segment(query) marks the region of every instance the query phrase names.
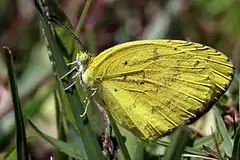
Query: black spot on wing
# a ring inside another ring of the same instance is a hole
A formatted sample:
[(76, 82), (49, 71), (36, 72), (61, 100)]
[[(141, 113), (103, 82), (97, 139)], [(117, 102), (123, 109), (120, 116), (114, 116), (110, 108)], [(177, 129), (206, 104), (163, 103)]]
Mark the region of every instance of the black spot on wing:
[(123, 78), (123, 80), (126, 80), (127, 79), (127, 75), (124, 75)]
[(140, 81), (139, 84), (142, 85), (145, 83), (142, 81)]
[(200, 62), (198, 59), (194, 64), (194, 67), (196, 67)]

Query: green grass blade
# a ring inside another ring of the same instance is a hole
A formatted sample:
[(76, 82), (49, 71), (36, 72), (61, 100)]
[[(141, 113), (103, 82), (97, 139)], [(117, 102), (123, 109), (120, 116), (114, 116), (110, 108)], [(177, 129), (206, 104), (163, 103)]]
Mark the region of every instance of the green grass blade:
[[(72, 112), (74, 120), (75, 125), (73, 126), (77, 126), (77, 130), (83, 142), (85, 150), (87, 154), (89, 159), (99, 159), (97, 160), (104, 159), (104, 158), (97, 140), (96, 136), (92, 130), (92, 129), (87, 116), (83, 117), (79, 116), (84, 112), (85, 108), (84, 108), (77, 91), (76, 89), (71, 92), (65, 94), (68, 100), (69, 104), (69, 106), (65, 106), (66, 108)], [(56, 71), (55, 70), (55, 74), (59, 75), (60, 78), (62, 76), (69, 71), (64, 60), (61, 48), (54, 38), (50, 28), (44, 17), (40, 16), (44, 33), (45, 36), (49, 45), (49, 48), (52, 54), (50, 57), (54, 66), (53, 67)], [(73, 81), (69, 80), (70, 84)]]
[(79, 35), (84, 23), (85, 18), (91, 5), (92, 1), (93, 0), (86, 0), (85, 3), (84, 8), (81, 15), (77, 26), (76, 31), (75, 30), (76, 35)]
[[(209, 135), (207, 136), (206, 136), (199, 138), (194, 141), (193, 146), (195, 149), (203, 149), (202, 145), (203, 147), (203, 145), (207, 146), (216, 147), (215, 144), (216, 146), (214, 139), (213, 140), (213, 135)], [(216, 142), (219, 146), (222, 142), (223, 141), (221, 136), (219, 132), (216, 132), (212, 134), (215, 134), (216, 140)]]
[(213, 108), (215, 116), (216, 116), (216, 120), (217, 126), (223, 139), (223, 142), (224, 150), (228, 157), (232, 157), (231, 156), (233, 149), (233, 145), (230, 135), (228, 133), (227, 129), (221, 116), (219, 112), (215, 106)]
[(125, 159), (126, 160), (131, 160), (131, 158), (126, 147), (121, 135), (121, 134), (112, 116), (110, 116), (112, 115), (108, 113), (108, 116), (110, 120), (112, 126), (116, 137), (118, 143), (121, 151)]
[[(55, 0), (34, 0), (35, 4), (35, 5), (37, 8), (42, 17), (44, 17), (45, 20), (49, 19), (50, 17), (55, 19), (62, 24), (71, 31), (73, 28), (69, 20), (62, 10), (60, 4)], [(52, 23), (48, 25), (51, 26), (52, 31), (55, 33), (52, 35), (56, 38), (57, 42), (56, 42), (63, 51), (64, 56), (71, 59), (73, 55), (75, 55), (81, 50), (83, 50), (82, 46), (79, 44), (77, 42), (70, 34), (63, 29), (63, 27), (57, 24), (54, 24), (58, 22), (52, 22)]]
[(67, 121), (70, 123), (75, 130), (76, 131), (78, 131), (76, 123), (74, 119), (74, 116), (70, 109), (69, 109), (66, 107), (63, 106), (68, 106), (70, 105), (68, 101), (67, 97), (63, 88), (60, 81), (56, 75), (56, 79), (55, 83), (56, 82), (55, 86), (59, 97), (59, 100), (61, 104), (63, 113), (63, 116), (65, 116)]
[[(56, 121), (57, 129), (58, 139), (65, 142), (67, 141), (67, 135), (64, 128), (64, 116), (62, 114), (61, 110), (60, 101), (56, 90), (54, 90), (55, 107), (56, 111)], [(63, 160), (68, 159), (68, 156), (67, 155), (62, 153), (62, 152), (57, 151), (56, 154), (56, 159), (59, 160)]]
[(68, 144), (64, 142), (49, 136), (40, 131), (34, 123), (29, 119), (28, 120), (28, 121), (30, 125), (41, 137), (54, 146), (60, 151), (63, 153), (64, 153), (70, 156), (80, 160), (87, 159), (87, 157), (82, 156), (81, 152), (78, 150), (77, 152), (74, 148)]
[(4, 160), (16, 160), (17, 159), (16, 155), (17, 157), (17, 149), (15, 148), (13, 148), (4, 156)]
[(91, 55), (96, 55), (97, 51), (96, 45), (95, 42), (96, 37), (95, 39), (94, 29), (92, 28), (91, 28), (87, 30), (87, 35), (86, 33), (87, 39), (87, 43), (89, 50), (90, 48)]
[(231, 160), (240, 160), (240, 126), (239, 124), (234, 140), (234, 144), (233, 149), (232, 156)]
[(27, 146), (26, 135), (25, 130), (23, 117), (21, 109), (21, 105), (17, 87), (15, 75), (13, 69), (13, 63), (12, 58), (11, 51), (9, 48), (5, 47), (3, 47), (4, 49), (4, 56), (7, 67), (9, 80), (12, 98), (14, 108), (14, 112), (16, 128), (16, 132), (17, 148), (17, 160), (28, 160)]
[(184, 151), (185, 147), (188, 143), (190, 139), (190, 133), (185, 130), (184, 127), (180, 127), (174, 134), (170, 144), (169, 143), (169, 147), (165, 150), (164, 157), (163, 159), (166, 160), (180, 160)]
[[(145, 145), (146, 143), (140, 140), (134, 135), (129, 131), (120, 125), (117, 125), (118, 128), (123, 138), (122, 138), (126, 147), (127, 147), (128, 154), (129, 154), (132, 160), (144, 160), (144, 150), (146, 145)], [(123, 159), (123, 155), (121, 151), (120, 153), (122, 154), (118, 154), (119, 159)]]
[[(186, 146), (184, 150), (185, 153), (193, 154), (198, 155), (205, 155), (206, 153), (199, 150), (200, 149), (194, 149), (196, 148)], [(155, 142), (157, 144), (163, 146), (167, 148), (170, 144), (171, 143), (161, 140), (159, 140)]]

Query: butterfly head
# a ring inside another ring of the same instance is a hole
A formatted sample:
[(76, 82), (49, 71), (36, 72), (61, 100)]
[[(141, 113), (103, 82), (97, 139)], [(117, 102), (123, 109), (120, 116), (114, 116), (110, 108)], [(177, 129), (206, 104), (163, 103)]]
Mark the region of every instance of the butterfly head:
[(85, 52), (80, 52), (82, 53), (78, 53), (76, 57), (76, 62), (79, 68), (79, 70), (82, 74), (84, 72), (85, 68), (86, 68), (88, 63), (90, 59), (89, 55)]

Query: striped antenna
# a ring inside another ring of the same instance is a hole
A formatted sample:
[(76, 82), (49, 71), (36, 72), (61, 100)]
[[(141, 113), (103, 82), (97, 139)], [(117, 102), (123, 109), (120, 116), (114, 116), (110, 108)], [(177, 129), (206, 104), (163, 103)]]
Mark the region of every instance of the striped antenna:
[(49, 16), (47, 21), (57, 25), (61, 27), (63, 27), (61, 28), (65, 30), (63, 31), (66, 31), (69, 35), (73, 37), (74, 40), (76, 40), (83, 50), (83, 51), (87, 53), (88, 51), (79, 38), (72, 32), (70, 28), (63, 23), (62, 23), (57, 19), (51, 16), (50, 18)]

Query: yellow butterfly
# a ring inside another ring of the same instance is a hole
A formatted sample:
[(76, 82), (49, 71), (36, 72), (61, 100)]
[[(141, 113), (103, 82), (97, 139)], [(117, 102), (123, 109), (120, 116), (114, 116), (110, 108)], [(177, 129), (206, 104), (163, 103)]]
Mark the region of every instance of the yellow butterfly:
[[(225, 55), (218, 51), (207, 46), (191, 42), (176, 40), (145, 40), (141, 41), (135, 41), (122, 44), (113, 47), (101, 53), (96, 57), (90, 60), (85, 53), (81, 54), (77, 61), (79, 68), (79, 74), (82, 73), (83, 84), (88, 87), (93, 88), (98, 88), (97, 93), (105, 107), (112, 115), (115, 121), (141, 139), (146, 140), (154, 140), (171, 132), (177, 127), (185, 123), (191, 123), (207, 112), (227, 89), (234, 75), (234, 68), (232, 62)], [(86, 62), (89, 62), (84, 70), (81, 64)]]

